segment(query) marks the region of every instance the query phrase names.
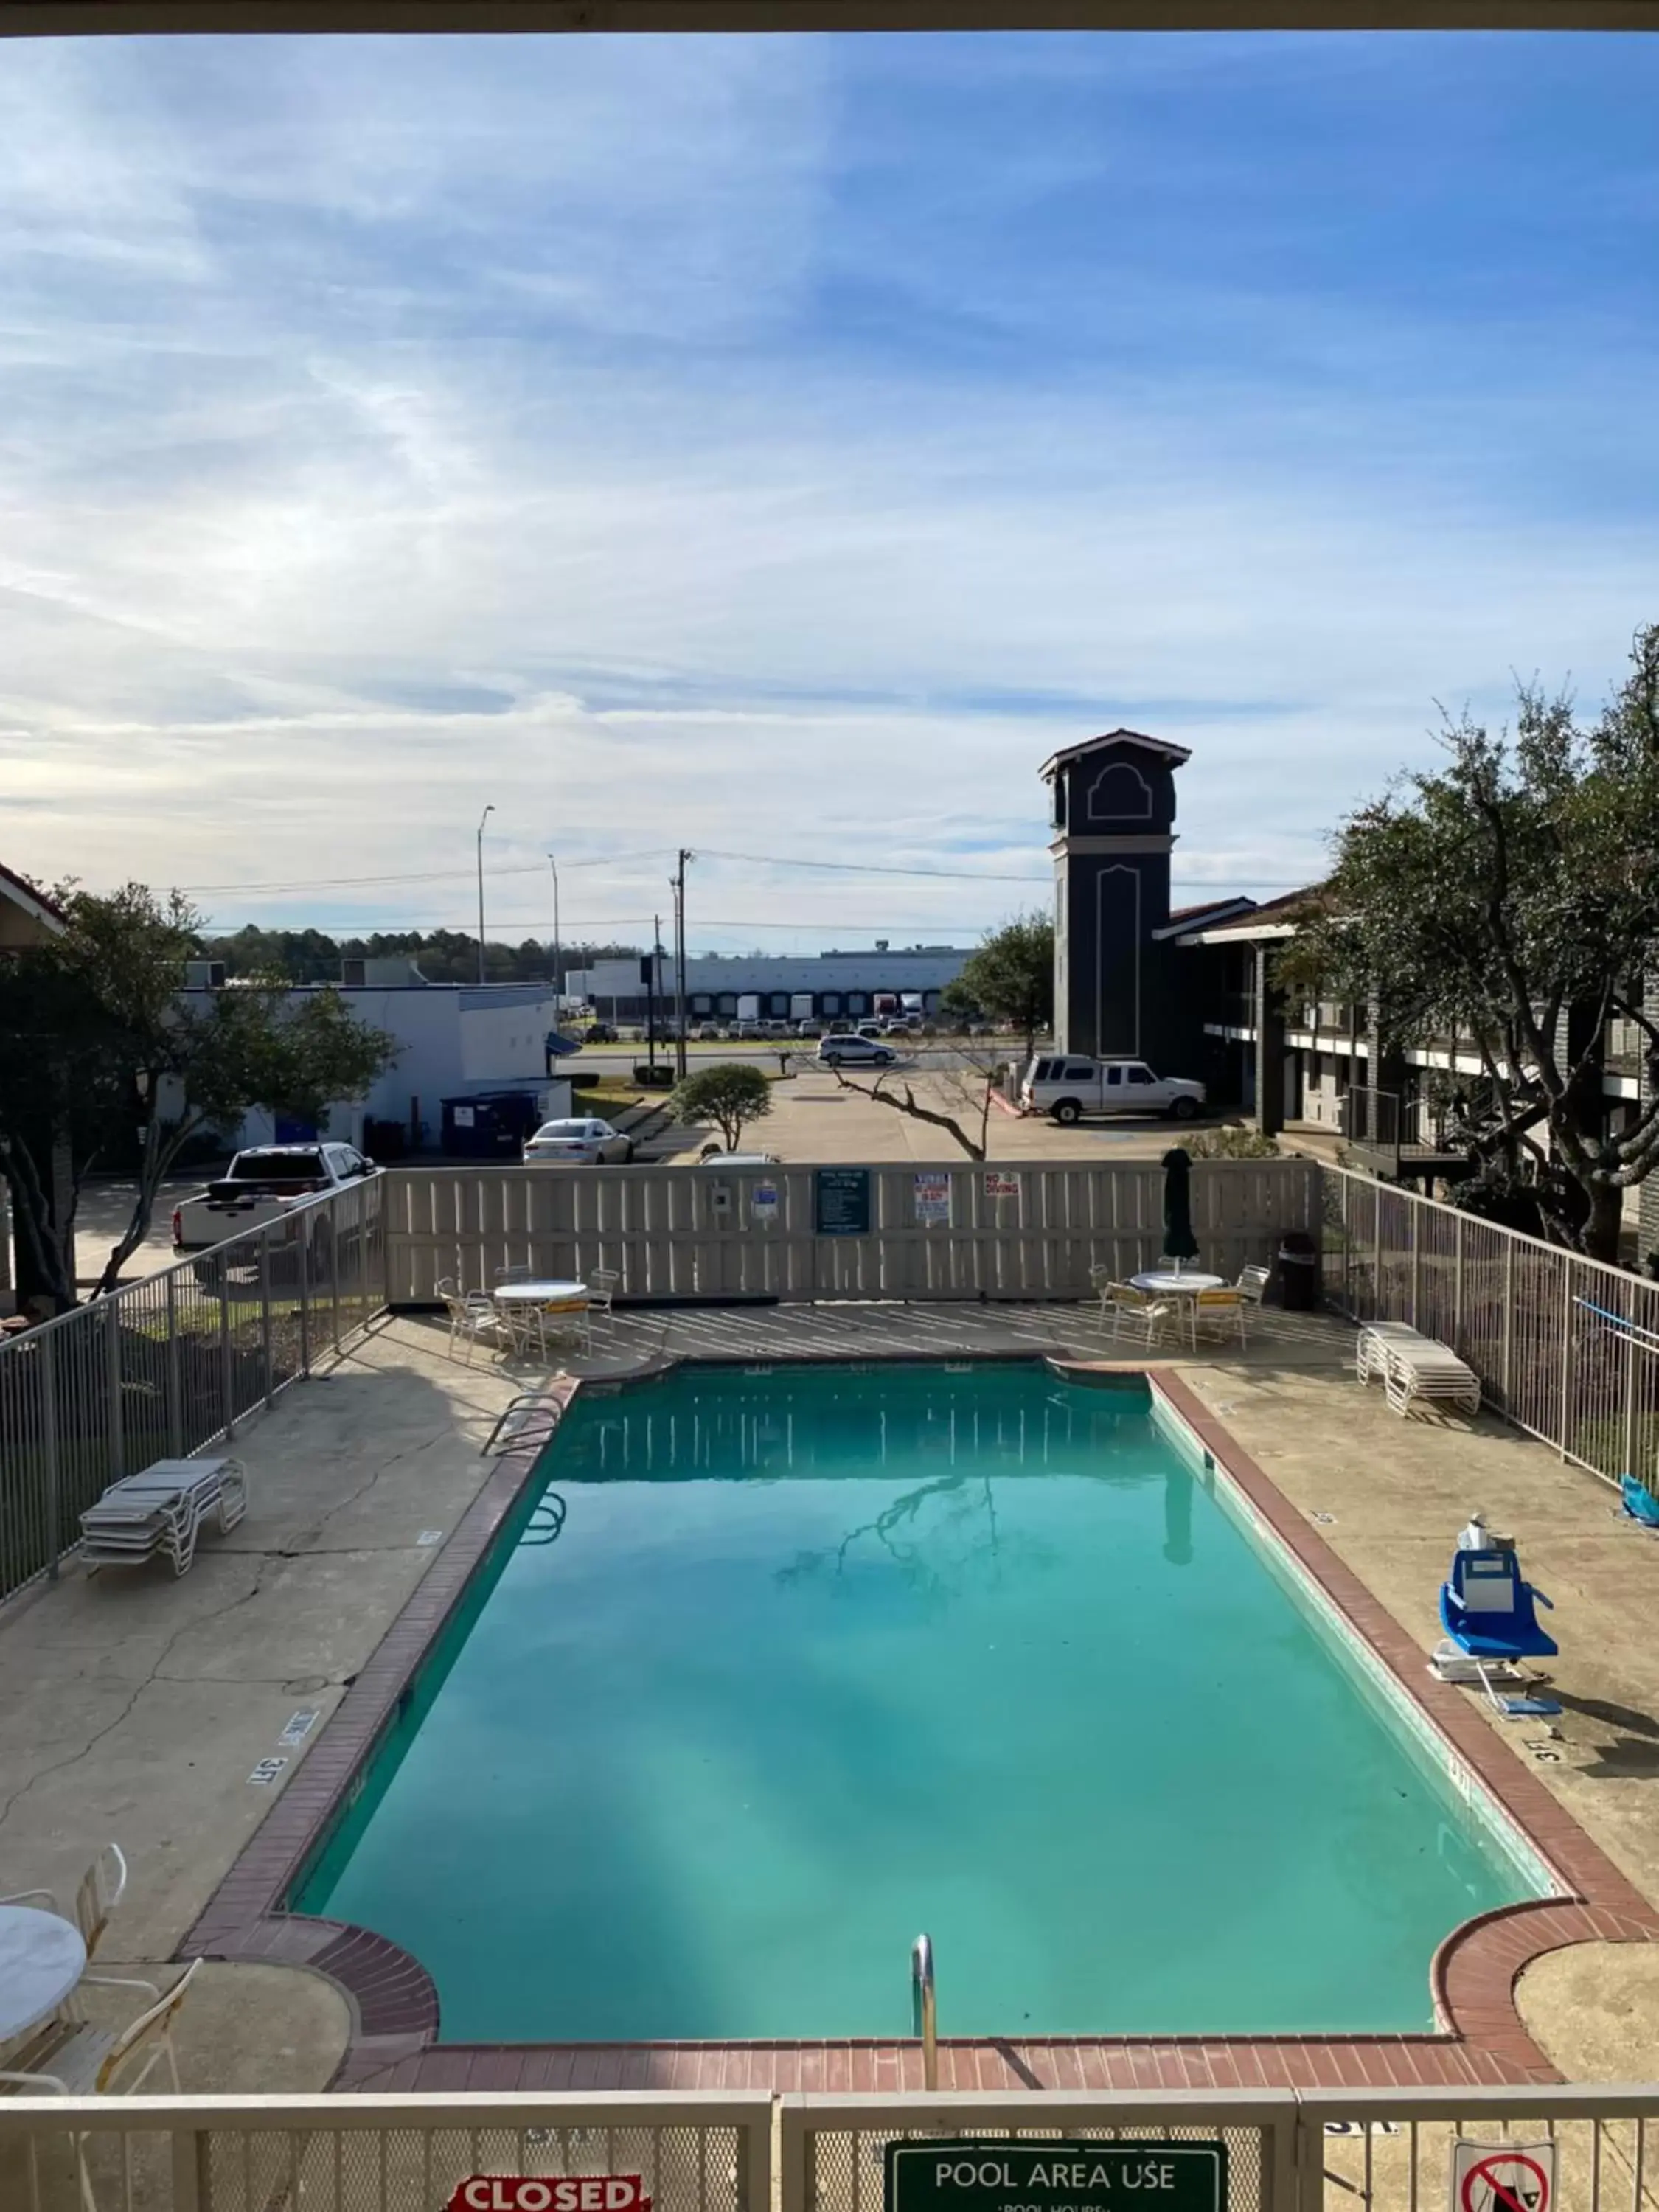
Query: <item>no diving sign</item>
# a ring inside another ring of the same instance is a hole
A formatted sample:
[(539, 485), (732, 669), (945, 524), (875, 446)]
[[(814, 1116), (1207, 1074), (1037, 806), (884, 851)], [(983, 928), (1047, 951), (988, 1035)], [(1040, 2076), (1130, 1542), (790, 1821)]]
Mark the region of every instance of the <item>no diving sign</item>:
[(1449, 2212), (1553, 2212), (1556, 2191), (1556, 2145), (1553, 2142), (1493, 2144), (1460, 2138), (1453, 2142)]

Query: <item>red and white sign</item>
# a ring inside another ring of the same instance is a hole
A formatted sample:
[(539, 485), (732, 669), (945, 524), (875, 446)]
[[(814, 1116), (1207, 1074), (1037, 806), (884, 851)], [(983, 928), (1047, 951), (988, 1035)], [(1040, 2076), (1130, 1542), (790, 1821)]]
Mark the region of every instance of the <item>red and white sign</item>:
[(634, 2174), (562, 2177), (475, 2175), (459, 2183), (447, 2203), (446, 2212), (652, 2212), (652, 2199), (645, 2194), (642, 2176)]
[(1493, 2144), (1462, 2138), (1454, 2141), (1450, 2212), (1552, 2212), (1555, 2197), (1556, 2147), (1553, 2142)]

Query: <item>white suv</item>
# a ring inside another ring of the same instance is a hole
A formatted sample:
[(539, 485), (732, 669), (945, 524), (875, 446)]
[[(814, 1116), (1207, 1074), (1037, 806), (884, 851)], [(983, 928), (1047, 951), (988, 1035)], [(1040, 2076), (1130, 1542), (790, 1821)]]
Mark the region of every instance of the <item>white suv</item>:
[(1037, 1056), (1030, 1063), (1021, 1083), (1020, 1106), (1024, 1112), (1048, 1113), (1058, 1123), (1072, 1126), (1085, 1115), (1123, 1112), (1166, 1115), (1179, 1121), (1194, 1119), (1202, 1109), (1206, 1097), (1205, 1085), (1191, 1079), (1159, 1078), (1144, 1061), (1124, 1060), (1099, 1060), (1073, 1055)]
[(877, 1039), (856, 1034), (844, 1033), (823, 1036), (818, 1043), (817, 1057), (821, 1063), (834, 1068), (843, 1064), (866, 1066), (887, 1066), (896, 1062), (896, 1055), (891, 1048)]

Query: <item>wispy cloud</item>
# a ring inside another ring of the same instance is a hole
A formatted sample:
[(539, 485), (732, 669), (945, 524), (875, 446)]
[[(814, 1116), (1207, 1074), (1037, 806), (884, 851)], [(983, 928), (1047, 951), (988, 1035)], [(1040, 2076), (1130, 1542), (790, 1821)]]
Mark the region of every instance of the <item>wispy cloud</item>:
[[(18, 808), (4, 857), (41, 873), (221, 884), (432, 872), (439, 881), (376, 894), (371, 919), (465, 920), (443, 872), (465, 864), (485, 799), (503, 897), (524, 889), (550, 843), (576, 860), (690, 845), (1042, 874), (1040, 761), (1055, 744), (1125, 720), (1188, 743), (1177, 872), (1190, 882), (1279, 884), (1318, 869), (1328, 824), (1405, 758), (1426, 757), (1437, 696), (1499, 712), (1511, 666), (1607, 684), (1634, 623), (1657, 613), (1659, 448), (1650, 393), (1659, 300), (1631, 275), (1659, 261), (1658, 52), (1638, 40), (266, 40), (11, 45), (0, 68), (0, 799)], [(807, 933), (971, 926), (1021, 902), (1018, 886), (793, 874), (720, 864), (698, 878), (710, 942), (781, 902)], [(651, 859), (593, 872), (581, 890), (595, 926), (653, 912), (665, 871)], [(368, 913), (341, 891), (213, 896), (221, 918)]]

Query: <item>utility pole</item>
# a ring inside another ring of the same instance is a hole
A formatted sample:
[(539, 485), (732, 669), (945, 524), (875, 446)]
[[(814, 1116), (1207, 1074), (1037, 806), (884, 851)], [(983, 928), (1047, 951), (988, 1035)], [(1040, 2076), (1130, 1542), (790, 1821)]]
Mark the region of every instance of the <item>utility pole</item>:
[(658, 993), (660, 979), (660, 916), (656, 914), (653, 917), (653, 933), (651, 950), (647, 963), (647, 1055), (650, 1065), (654, 1068), (656, 1050), (656, 1013)]
[(485, 823), (495, 809), (492, 804), (485, 806), (478, 827), (477, 837), (478, 923), (477, 981), (482, 987), (486, 979), (484, 901), (482, 842)]
[(687, 862), (696, 856), (685, 848), (678, 849), (676, 882), (676, 1066), (678, 1079), (684, 1081), (687, 1073), (685, 966), (685, 870)]
[(562, 1016), (561, 939), (559, 900), (559, 884), (556, 857), (550, 851), (548, 854), (552, 880), (553, 921), (553, 981), (556, 1006), (556, 1028)]

